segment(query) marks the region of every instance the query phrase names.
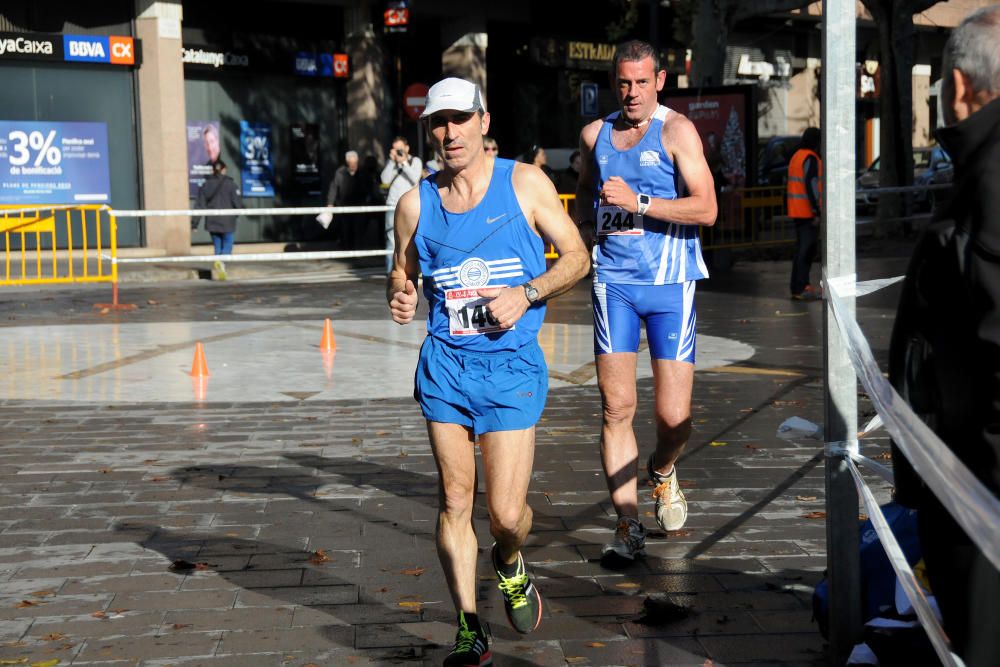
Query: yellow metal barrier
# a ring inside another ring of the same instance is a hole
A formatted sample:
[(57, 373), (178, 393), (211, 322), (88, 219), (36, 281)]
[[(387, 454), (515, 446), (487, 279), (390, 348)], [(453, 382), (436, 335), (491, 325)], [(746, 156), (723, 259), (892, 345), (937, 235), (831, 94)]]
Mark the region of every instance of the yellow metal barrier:
[(3, 237), (3, 271), (0, 275), (0, 285), (29, 285), (88, 282), (110, 282), (117, 286), (117, 245), (116, 220), (105, 205), (82, 205), (78, 206), (54, 206), (49, 208), (9, 206), (0, 206), (0, 233)]
[(706, 250), (728, 248), (744, 248), (794, 243), (794, 227), (785, 214), (785, 187), (764, 186), (760, 187), (738, 188), (722, 192), (718, 200), (719, 216), (715, 226), (701, 229), (702, 245)]

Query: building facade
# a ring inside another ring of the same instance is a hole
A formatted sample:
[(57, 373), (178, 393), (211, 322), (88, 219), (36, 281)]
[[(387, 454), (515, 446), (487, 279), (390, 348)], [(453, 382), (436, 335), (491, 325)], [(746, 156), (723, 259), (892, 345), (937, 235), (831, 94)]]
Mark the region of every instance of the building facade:
[[(582, 125), (616, 107), (608, 76), (615, 42), (631, 37), (653, 40), (661, 50), (670, 88), (687, 87), (691, 60), (676, 4), (650, 0), (626, 3), (609, 0), (474, 2), (457, 7), (447, 0), (295, 0), (250, 3), (238, 0), (111, 0), (96, 4), (69, 0), (9, 0), (0, 7), (0, 154), (21, 162), (0, 186), (0, 204), (102, 202), (119, 209), (188, 209), (212, 161), (221, 158), (242, 188), (247, 208), (325, 204), (327, 187), (346, 150), (356, 150), (372, 165), (381, 165), (394, 135), (401, 134), (425, 160), (431, 157), (415, 117), (421, 88), (448, 74), (468, 77), (483, 86), (502, 157), (516, 157), (533, 145), (573, 149)], [(819, 124), (820, 14), (818, 2), (802, 11), (757, 17), (733, 26), (725, 56), (725, 84), (753, 88), (755, 109), (749, 111), (758, 143)], [(936, 118), (932, 84), (940, 77), (940, 52), (950, 28), (986, 0), (951, 0), (915, 17), (916, 37), (913, 79), (914, 145), (928, 144)], [(859, 167), (877, 156), (878, 33), (859, 1), (858, 65)], [(120, 220), (119, 245), (164, 254), (185, 254), (209, 239), (204, 231), (191, 231), (188, 217)], [(237, 241), (294, 244), (324, 241), (324, 231), (309, 216), (251, 217), (239, 225)]]

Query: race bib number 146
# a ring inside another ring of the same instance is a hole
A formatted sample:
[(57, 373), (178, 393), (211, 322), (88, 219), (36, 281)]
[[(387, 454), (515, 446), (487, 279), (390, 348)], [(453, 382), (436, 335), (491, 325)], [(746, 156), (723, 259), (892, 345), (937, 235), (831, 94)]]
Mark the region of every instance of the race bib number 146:
[[(478, 296), (476, 289), (462, 289), (458, 290), (445, 290), (446, 306), (449, 318), (449, 326), (450, 334), (455, 336), (480, 335), (504, 330), (489, 311), (487, 305), (491, 299)], [(490, 287), (502, 287), (496, 285)]]

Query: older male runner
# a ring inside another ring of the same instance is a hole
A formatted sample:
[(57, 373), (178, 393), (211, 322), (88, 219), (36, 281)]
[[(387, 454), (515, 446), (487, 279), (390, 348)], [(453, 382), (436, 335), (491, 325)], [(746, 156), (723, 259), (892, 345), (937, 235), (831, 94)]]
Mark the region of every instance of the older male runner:
[[(485, 155), (482, 142), (491, 122), (477, 85), (459, 78), (446, 78), (430, 88), (424, 118), (433, 143), (443, 157), (443, 169), (400, 198), (395, 217), (396, 244), (387, 293), (392, 318), (401, 325), (413, 321), (418, 299), (415, 283), (422, 272), (429, 312), (426, 337), (417, 364), (414, 394), (428, 422), (429, 437), (439, 473), (438, 552), (458, 615), (459, 631), (445, 665), (491, 665), (488, 630), (476, 615), (476, 568), (478, 545), (472, 522), (476, 480), (475, 445), (477, 437), (482, 454), (493, 547), (490, 554), (511, 626), (523, 634), (533, 631), (541, 620), (542, 601), (526, 572), (520, 549), (531, 527), (532, 512), (526, 501), (534, 454), (534, 427), (544, 407), (548, 387), (547, 368), (536, 338), (545, 313), (545, 300), (572, 287), (587, 271), (588, 258), (580, 236), (564, 212), (551, 181), (536, 167)], [(546, 272), (542, 234), (553, 241), (561, 256)]]
[[(695, 351), (695, 282), (709, 275), (701, 256), (698, 226), (713, 226), (717, 211), (713, 181), (697, 131), (686, 117), (657, 103), (657, 95), (666, 81), (655, 50), (647, 43), (632, 40), (618, 46), (613, 62), (612, 83), (622, 109), (584, 127), (581, 134), (582, 169), (579, 181), (577, 218), (595, 225), (597, 248), (593, 292), (595, 356), (603, 407), (601, 457), (610, 493), (618, 518), (614, 540), (604, 548), (605, 565), (619, 565), (645, 553), (645, 530), (638, 516), (637, 473), (638, 447), (632, 426), (637, 401), (636, 365), (641, 323), (645, 322), (654, 375), (657, 441), (646, 467), (653, 482), (657, 523), (666, 530), (678, 530), (686, 521), (687, 507), (674, 466), (690, 434), (690, 411)], [(594, 209), (583, 204), (592, 201)]]

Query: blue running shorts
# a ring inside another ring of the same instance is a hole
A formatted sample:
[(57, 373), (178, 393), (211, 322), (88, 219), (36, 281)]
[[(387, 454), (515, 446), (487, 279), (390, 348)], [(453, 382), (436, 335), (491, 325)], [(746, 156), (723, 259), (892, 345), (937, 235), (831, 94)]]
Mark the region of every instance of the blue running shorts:
[(542, 414), (548, 391), (548, 372), (543, 352), (535, 340), (514, 351), (489, 353), (464, 351), (446, 344), (435, 337), (429, 335), (422, 345), (415, 374), (414, 397), (420, 405), (425, 418), (430, 421), (470, 426), (476, 435), (495, 431), (522, 430), (534, 426)]
[(650, 354), (653, 359), (682, 361), (694, 364), (695, 359), (696, 313), (694, 304), (695, 281), (663, 285), (645, 285), (617, 284), (594, 282), (592, 290), (594, 321), (594, 355), (622, 352), (638, 352), (641, 322), (645, 322)]

